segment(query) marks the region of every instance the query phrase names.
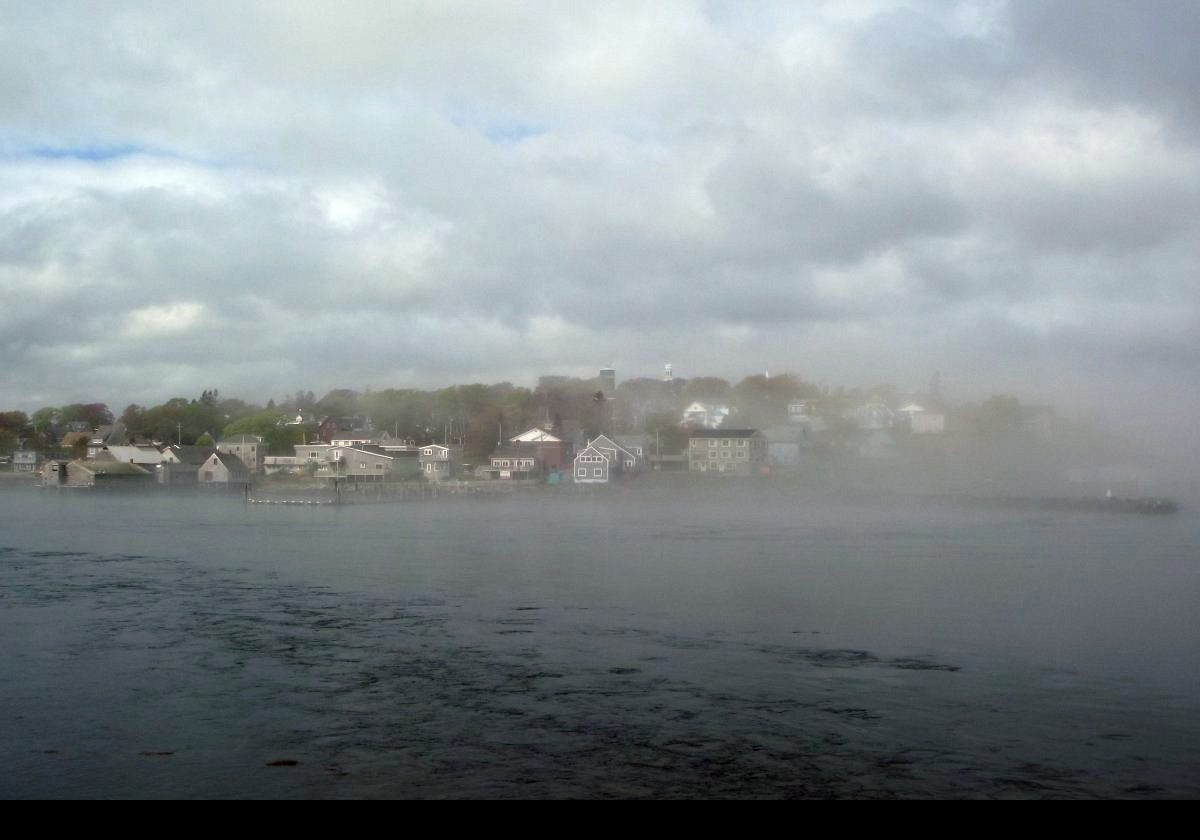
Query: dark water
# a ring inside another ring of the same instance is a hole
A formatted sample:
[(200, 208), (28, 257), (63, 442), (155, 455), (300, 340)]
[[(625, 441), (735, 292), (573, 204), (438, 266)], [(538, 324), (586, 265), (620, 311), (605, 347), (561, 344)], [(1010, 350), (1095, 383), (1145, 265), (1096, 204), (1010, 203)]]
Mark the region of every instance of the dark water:
[(333, 508), (243, 507), (237, 500), (54, 493), (4, 487), (0, 499), (0, 793), (7, 797), (1189, 797), (1200, 794), (1200, 551), (1200, 522), (1189, 512), (1165, 518), (969, 508), (882, 498), (838, 501), (740, 487), (738, 492), (639, 487), (575, 496), (536, 493), (500, 500)]

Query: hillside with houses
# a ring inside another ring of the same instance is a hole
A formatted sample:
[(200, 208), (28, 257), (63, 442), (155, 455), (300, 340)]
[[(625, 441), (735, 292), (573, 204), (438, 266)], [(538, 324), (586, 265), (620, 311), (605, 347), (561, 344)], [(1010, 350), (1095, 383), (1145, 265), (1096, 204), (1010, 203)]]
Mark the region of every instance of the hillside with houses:
[(952, 404), (941, 395), (937, 376), (923, 392), (906, 393), (889, 386), (861, 389), (819, 387), (790, 374), (749, 376), (734, 384), (719, 378), (637, 378), (618, 382), (614, 370), (604, 368), (594, 380), (545, 375), (532, 390), (508, 384), (456, 386), (439, 390), (331, 391), (319, 399), (305, 390), (262, 407), (206, 390), (196, 399), (175, 398), (153, 408), (130, 404), (117, 418), (100, 402), (0, 414), (0, 452), (6, 472), (35, 476), (52, 487), (229, 487), (286, 482), (398, 483), (499, 482), (594, 485), (616, 484), (650, 474), (683, 472), (695, 478), (788, 476), (811, 482), (863, 481), (889, 487), (959, 489), (958, 485), (1001, 486), (1031, 479), (1135, 489), (1146, 480), (1133, 448), (1113, 436), (1060, 417), (1052, 406), (1024, 404), (1014, 397), (996, 396), (977, 404)]

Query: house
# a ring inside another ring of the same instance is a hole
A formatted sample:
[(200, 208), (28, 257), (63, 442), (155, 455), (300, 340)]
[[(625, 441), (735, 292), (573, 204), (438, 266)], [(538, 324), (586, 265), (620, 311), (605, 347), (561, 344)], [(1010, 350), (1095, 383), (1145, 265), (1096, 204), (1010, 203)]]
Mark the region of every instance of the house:
[(880, 401), (875, 400), (857, 406), (846, 412), (845, 417), (854, 427), (861, 431), (870, 432), (891, 429), (895, 423), (895, 414), (887, 405)]
[(68, 462), (57, 461), (48, 466), (48, 472), (43, 474), (52, 477), (50, 481), (43, 479), (43, 484), (52, 484), (62, 487), (81, 487), (98, 488), (137, 487), (153, 483), (155, 478), (152, 472), (141, 466), (135, 464), (116, 462), (75, 460)]
[(634, 435), (613, 435), (612, 439), (623, 448), (634, 454), (641, 463), (645, 463), (649, 458), (654, 441), (649, 435), (641, 434)]
[(330, 447), (326, 460), (318, 463), (316, 475), (323, 477), (329, 477), (354, 481), (377, 481), (394, 480), (400, 471), (400, 460), (398, 456), (374, 448), (358, 447), (336, 447)]
[(251, 476), (251, 472), (238, 456), (232, 453), (218, 451), (211, 454), (197, 471), (197, 481), (202, 486), (241, 484), (249, 483)]
[(300, 474), (307, 468), (308, 462), (295, 456), (265, 456), (263, 460), (263, 470), (265, 475), (272, 475), (281, 473), (292, 474)]
[(767, 470), (767, 440), (761, 432), (753, 429), (694, 429), (689, 437), (688, 458), (690, 473), (744, 476), (761, 474)]
[(419, 460), (423, 474), (426, 479), (438, 481), (456, 477), (461, 473), (462, 467), (461, 447), (431, 444), (422, 448)]
[(788, 404), (788, 423), (802, 427), (809, 433), (816, 433), (823, 432), (828, 429), (828, 425), (820, 413), (817, 400), (797, 400)]
[(571, 459), (568, 444), (561, 438), (542, 428), (534, 427), (523, 433), (509, 439), (509, 445), (518, 447), (531, 446), (537, 453), (537, 459), (542, 470), (546, 471), (561, 470)]
[(500, 447), (489, 457), (490, 471), (503, 480), (514, 480), (536, 478), (542, 474), (541, 448), (536, 443), (523, 443)]
[(588, 441), (588, 445), (604, 453), (614, 468), (614, 472), (632, 472), (640, 467), (643, 462), (644, 458), (623, 446), (613, 439), (606, 435), (601, 435), (596, 438)]
[(576, 454), (573, 464), (574, 483), (585, 484), (592, 484), (609, 483), (612, 464), (607, 454), (594, 446), (588, 445)]
[(128, 438), (126, 427), (120, 422), (100, 427), (90, 436), (88, 443), (87, 458), (95, 458), (107, 445), (121, 445), (128, 444)]
[(260, 472), (262, 465), (262, 459), (266, 453), (262, 438), (252, 435), (243, 434), (221, 439), (216, 446), (219, 453), (235, 455), (251, 473)]
[(790, 423), (782, 426), (773, 426), (763, 430), (763, 434), (767, 442), (767, 462), (772, 467), (795, 467), (801, 463), (801, 449), (808, 443), (806, 426), (800, 424)]
[(159, 464), (178, 460), (170, 450), (161, 451), (155, 447), (146, 445), (141, 446), (108, 444), (102, 447), (94, 455), (90, 456), (92, 460), (131, 463), (152, 467)]
[(39, 457), (37, 451), (27, 450), (15, 450), (12, 455), (12, 468), (13, 472), (22, 473), (33, 473), (37, 472), (39, 465)]
[(719, 428), (728, 418), (730, 411), (727, 405), (717, 405), (694, 402), (683, 410), (682, 424), (698, 428), (709, 429)]
[(896, 410), (902, 426), (908, 429), (912, 435), (936, 435), (945, 433), (946, 423), (946, 415), (942, 412), (928, 410), (916, 403), (909, 403)]

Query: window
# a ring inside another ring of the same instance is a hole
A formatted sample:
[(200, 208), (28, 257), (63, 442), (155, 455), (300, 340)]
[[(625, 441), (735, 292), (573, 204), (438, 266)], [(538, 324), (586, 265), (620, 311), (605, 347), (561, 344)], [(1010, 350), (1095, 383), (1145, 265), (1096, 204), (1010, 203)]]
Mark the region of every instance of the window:
[(711, 448), (715, 448), (718, 444), (718, 443), (715, 439), (711, 439), (710, 441), (709, 439), (709, 447)]
[(727, 439), (725, 439), (721, 441), (721, 445), (724, 447), (729, 447), (731, 442)]
[(715, 452), (709, 452), (707, 457), (711, 460), (715, 460), (717, 457), (717, 453)]
[(587, 477), (587, 472), (586, 468), (580, 468), (576, 470), (577, 477)]
[(739, 447), (745, 447), (746, 445), (746, 441), (742, 439), (739, 439), (736, 445)]
[(603, 469), (598, 467), (593, 470), (593, 477), (603, 477)]
[(723, 451), (720, 456), (724, 459), (728, 459), (731, 457), (731, 453), (727, 451)]

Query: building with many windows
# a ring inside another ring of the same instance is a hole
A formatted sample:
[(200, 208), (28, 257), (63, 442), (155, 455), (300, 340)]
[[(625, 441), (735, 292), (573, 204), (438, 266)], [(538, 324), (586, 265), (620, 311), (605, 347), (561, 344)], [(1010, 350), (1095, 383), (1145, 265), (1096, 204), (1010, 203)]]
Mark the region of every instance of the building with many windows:
[(767, 440), (761, 432), (753, 429), (696, 429), (689, 435), (688, 457), (689, 471), (693, 473), (744, 476), (758, 475), (767, 471)]

